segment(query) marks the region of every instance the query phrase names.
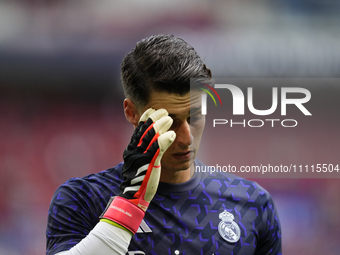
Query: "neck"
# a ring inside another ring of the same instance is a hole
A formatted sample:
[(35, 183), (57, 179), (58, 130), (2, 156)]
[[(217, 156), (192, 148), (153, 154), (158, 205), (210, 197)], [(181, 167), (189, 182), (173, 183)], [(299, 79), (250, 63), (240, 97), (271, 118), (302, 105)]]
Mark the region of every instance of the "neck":
[(161, 169), (161, 173), (160, 180), (161, 182), (170, 183), (183, 183), (189, 180), (190, 180), (194, 173), (194, 164), (192, 164), (191, 167), (185, 170), (179, 171), (173, 171), (165, 169)]

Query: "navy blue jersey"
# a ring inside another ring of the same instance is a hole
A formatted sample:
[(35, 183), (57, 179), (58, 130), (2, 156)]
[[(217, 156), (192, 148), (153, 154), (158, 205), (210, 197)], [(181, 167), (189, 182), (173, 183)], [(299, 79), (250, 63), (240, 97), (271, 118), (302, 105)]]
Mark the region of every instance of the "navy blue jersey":
[[(220, 255), (233, 254), (281, 254), (281, 231), (278, 216), (272, 199), (268, 192), (256, 183), (227, 173), (208, 174), (196, 172), (192, 179), (184, 183), (178, 184), (160, 183), (157, 192), (148, 209), (138, 231), (132, 239), (128, 249), (130, 254), (184, 254)], [(94, 227), (99, 221), (99, 217), (105, 208), (110, 197), (119, 194), (119, 186), (122, 180), (121, 173), (122, 163), (107, 170), (80, 178), (72, 178), (59, 187), (53, 196), (48, 215), (47, 238), (47, 254), (51, 255), (61, 251), (68, 250), (83, 239)], [(195, 164), (200, 166), (204, 165), (195, 159)]]

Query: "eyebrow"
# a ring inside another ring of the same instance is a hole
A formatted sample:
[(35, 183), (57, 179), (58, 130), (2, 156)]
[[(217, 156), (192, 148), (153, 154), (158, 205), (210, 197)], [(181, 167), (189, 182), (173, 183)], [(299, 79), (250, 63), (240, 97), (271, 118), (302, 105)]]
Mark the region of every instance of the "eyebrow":
[(178, 116), (175, 114), (170, 114), (168, 115), (172, 118), (176, 118)]
[[(196, 107), (194, 108), (190, 108), (190, 113), (196, 113), (196, 112), (201, 110), (201, 107)], [(176, 118), (177, 116), (177, 114), (170, 114), (169, 112), (169, 116), (172, 118)]]
[(195, 107), (190, 109), (190, 113), (195, 113), (199, 111), (201, 111), (201, 107)]

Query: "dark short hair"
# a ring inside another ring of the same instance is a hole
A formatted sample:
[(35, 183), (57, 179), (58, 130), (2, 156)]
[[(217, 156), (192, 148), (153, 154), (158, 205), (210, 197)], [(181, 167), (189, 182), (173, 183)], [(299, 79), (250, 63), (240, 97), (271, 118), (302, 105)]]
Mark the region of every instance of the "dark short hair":
[(121, 75), (125, 96), (133, 101), (137, 107), (144, 107), (149, 101), (150, 95), (152, 91), (173, 93), (183, 95), (190, 91), (190, 78), (211, 78), (211, 71), (204, 63), (193, 47), (180, 38), (170, 35), (154, 35), (137, 42), (135, 48), (126, 55), (121, 64)]

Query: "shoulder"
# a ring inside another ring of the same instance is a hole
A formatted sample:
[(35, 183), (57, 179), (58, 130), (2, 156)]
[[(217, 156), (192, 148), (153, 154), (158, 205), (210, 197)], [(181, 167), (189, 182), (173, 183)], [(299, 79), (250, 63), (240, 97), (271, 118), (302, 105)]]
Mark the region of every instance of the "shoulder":
[(53, 196), (49, 207), (46, 232), (47, 242), (47, 254), (54, 254), (60, 251), (66, 250), (70, 248), (85, 237), (97, 223), (101, 214), (105, 208), (110, 197), (115, 195), (119, 192), (119, 188), (121, 181), (121, 164), (112, 168), (93, 174), (79, 178), (74, 178), (70, 179), (58, 187)]
[(121, 181), (121, 163), (116, 166), (100, 172), (82, 177), (72, 178), (68, 180), (57, 188), (52, 198), (50, 209), (58, 207), (69, 207), (74, 211), (80, 210), (84, 211), (86, 208), (88, 212), (92, 210), (95, 215), (105, 209), (106, 204), (110, 197), (115, 195), (119, 192), (119, 188)]
[(51, 254), (71, 248), (75, 244), (84, 238), (99, 221), (99, 217), (105, 208), (111, 196), (118, 194), (121, 181), (121, 169), (122, 163), (112, 168), (93, 174), (79, 178), (74, 178), (70, 179), (58, 187), (53, 196), (49, 207), (46, 232), (47, 242), (47, 253)]
[(81, 177), (78, 177), (72, 178), (66, 181), (66, 182), (59, 186), (59, 188), (64, 189), (78, 189), (95, 188), (99, 188), (105, 186), (109, 186), (109, 187), (118, 183), (119, 185), (122, 180), (121, 173), (122, 163), (119, 164), (111, 168), (104, 170), (100, 172)]

